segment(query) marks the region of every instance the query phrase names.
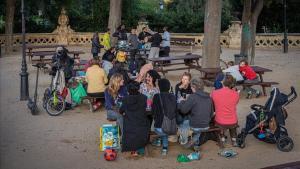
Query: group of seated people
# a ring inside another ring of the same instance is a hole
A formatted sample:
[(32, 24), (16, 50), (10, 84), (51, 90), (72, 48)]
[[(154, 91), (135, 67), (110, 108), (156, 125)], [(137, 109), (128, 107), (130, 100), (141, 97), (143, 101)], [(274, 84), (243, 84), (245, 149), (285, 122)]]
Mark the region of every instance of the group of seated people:
[[(120, 63), (115, 61), (114, 48), (112, 48), (103, 55), (102, 62), (95, 56), (88, 64), (86, 68), (87, 95), (94, 97), (101, 97), (93, 104), (99, 106), (104, 103), (108, 121), (115, 121), (120, 128), (122, 140), (122, 152), (130, 152), (134, 156), (143, 154), (145, 146), (149, 143), (151, 127), (158, 136), (158, 137), (152, 141), (152, 145), (162, 147), (161, 154), (167, 156), (168, 148), (168, 134), (162, 128), (165, 118), (172, 119), (176, 119), (179, 136), (179, 142), (185, 147), (189, 148), (193, 147), (195, 151), (199, 151), (201, 133), (209, 129), (211, 120), (217, 126), (221, 128), (220, 137), (222, 147), (226, 141), (225, 130), (229, 129), (232, 145), (237, 146), (236, 138), (237, 134), (236, 128), (238, 124), (237, 111), (237, 105), (239, 101), (239, 92), (235, 89), (236, 79), (236, 70), (245, 76), (249, 82), (257, 80), (256, 76), (252, 77), (253, 70), (245, 61), (241, 61), (239, 67), (232, 66), (225, 70), (226, 74), (219, 81), (220, 84), (209, 94), (204, 91), (204, 83), (200, 77), (192, 78), (191, 74), (186, 72), (182, 75), (181, 80), (175, 87), (175, 92), (173, 92), (171, 82), (167, 79), (163, 78), (154, 70), (151, 63), (144, 64), (135, 80), (128, 76), (128, 71)], [(188, 136), (189, 130), (193, 133), (190, 141)]]
[[(188, 148), (193, 147), (195, 151), (199, 151), (199, 140), (203, 131), (208, 130), (212, 119), (216, 125), (222, 128), (221, 137), (221, 141), (225, 144), (226, 138), (224, 134), (225, 129), (230, 129), (230, 133), (232, 140), (232, 144), (236, 147), (236, 136), (237, 116), (236, 107), (239, 100), (239, 93), (234, 89), (235, 83), (235, 78), (230, 75), (226, 75), (221, 81), (222, 87), (209, 94), (204, 91), (204, 82), (198, 77), (192, 79), (191, 74), (186, 72), (182, 76), (181, 80), (175, 87), (175, 93), (173, 92), (171, 82), (167, 79), (163, 78), (155, 71), (150, 63), (144, 65), (141, 69), (136, 79), (132, 79), (128, 78), (128, 73), (120, 65), (114, 72), (114, 67), (119, 64), (115, 63), (110, 70), (108, 79), (104, 66), (105, 57), (101, 67), (98, 60), (94, 58), (91, 63), (86, 72), (87, 90), (88, 95), (93, 96), (104, 96), (104, 99), (99, 101), (104, 102), (108, 121), (115, 121), (120, 128), (122, 140), (122, 152), (130, 152), (134, 157), (143, 153), (145, 146), (149, 143), (151, 127), (158, 136), (151, 143), (156, 146), (162, 146), (161, 154), (166, 155), (168, 151), (168, 134), (164, 132), (162, 126), (165, 118), (176, 119), (179, 136), (179, 142)], [(193, 132), (192, 138), (188, 140), (188, 134), (190, 130)], [(104, 86), (108, 82), (107, 88)]]

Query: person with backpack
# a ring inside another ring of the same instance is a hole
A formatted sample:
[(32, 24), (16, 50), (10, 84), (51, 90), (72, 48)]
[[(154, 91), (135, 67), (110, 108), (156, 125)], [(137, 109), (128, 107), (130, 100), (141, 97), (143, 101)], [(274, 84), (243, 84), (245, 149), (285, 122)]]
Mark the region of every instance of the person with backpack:
[(176, 134), (177, 130), (176, 123), (176, 100), (175, 96), (171, 93), (170, 92), (171, 85), (169, 80), (167, 79), (160, 79), (158, 82), (160, 93), (154, 95), (153, 99), (153, 103), (154, 125), (154, 131), (158, 134), (159, 138), (153, 141), (152, 144), (156, 146), (161, 146), (162, 143), (162, 149), (161, 154), (163, 155), (167, 155), (168, 149), (168, 135), (172, 135)]
[(189, 95), (185, 100), (183, 97), (179, 98), (179, 102), (178, 107), (181, 112), (181, 113), (186, 114), (190, 112), (189, 124), (192, 131), (193, 131), (193, 135), (191, 140), (184, 146), (187, 148), (194, 146), (194, 151), (198, 151), (200, 144), (199, 139), (200, 141), (201, 132), (209, 129), (209, 124), (213, 115), (213, 103), (208, 93), (204, 92), (204, 83), (202, 79), (198, 78), (193, 78), (190, 83), (193, 94)]

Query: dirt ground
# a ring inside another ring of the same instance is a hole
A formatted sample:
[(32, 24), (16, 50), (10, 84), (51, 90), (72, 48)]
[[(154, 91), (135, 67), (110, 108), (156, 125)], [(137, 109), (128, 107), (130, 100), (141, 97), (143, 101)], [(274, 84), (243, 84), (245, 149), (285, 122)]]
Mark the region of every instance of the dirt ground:
[[(86, 104), (72, 110), (68, 111), (57, 117), (50, 117), (41, 107), (41, 102), (43, 90), (50, 84), (50, 78), (48, 74), (40, 73), (39, 96), (39, 100), (40, 114), (33, 117), (26, 107), (26, 101), (19, 101), (20, 91), (20, 78), (21, 52), (15, 52), (12, 56), (0, 58), (0, 169), (37, 169), (46, 168), (59, 169), (66, 168), (81, 169), (85, 168), (90, 169), (119, 169), (130, 168), (134, 169), (167, 168), (185, 168), (183, 169), (198, 168), (258, 168), (300, 160), (300, 125), (298, 121), (300, 118), (300, 103), (298, 99), (287, 107), (289, 115), (286, 124), (290, 136), (293, 140), (295, 145), (292, 151), (287, 153), (281, 152), (273, 145), (260, 142), (251, 135), (247, 138), (246, 149), (232, 148), (239, 153), (235, 158), (230, 159), (226, 159), (218, 155), (219, 149), (215, 142), (210, 141), (201, 146), (201, 160), (182, 164), (176, 162), (177, 155), (181, 153), (188, 153), (192, 151), (182, 148), (177, 144), (171, 144), (167, 157), (162, 158), (160, 154), (160, 149), (149, 146), (149, 156), (140, 158), (139, 160), (129, 159), (122, 153), (118, 153), (118, 157), (116, 161), (108, 162), (103, 159), (103, 153), (98, 151), (98, 147), (99, 127), (103, 124), (109, 123), (106, 119), (106, 112), (102, 109), (94, 113), (89, 112)], [(278, 86), (282, 92), (288, 93), (291, 85), (295, 86), (296, 90), (300, 93), (300, 49), (290, 49), (288, 54), (283, 54), (280, 49), (276, 50), (260, 50), (258, 49), (256, 53), (256, 65), (262, 66), (273, 70), (273, 72), (267, 72), (263, 78), (267, 81), (276, 81), (280, 83)], [(238, 105), (238, 115), (240, 126), (244, 126), (246, 116), (250, 110), (249, 106), (254, 103), (263, 104), (267, 101), (267, 97), (262, 97), (249, 100), (242, 96)], [(30, 97), (33, 96), (36, 70), (28, 63)], [(168, 72), (167, 77), (171, 80), (173, 85), (178, 82), (183, 71)], [(233, 55), (239, 50), (223, 49), (222, 58), (227, 61), (234, 59)], [(89, 58), (89, 48), (80, 48), (87, 53), (82, 58)], [(192, 76), (200, 76), (199, 72), (192, 70)], [(194, 52), (201, 54), (201, 49), (195, 49)], [(206, 88), (208, 92), (212, 88)]]

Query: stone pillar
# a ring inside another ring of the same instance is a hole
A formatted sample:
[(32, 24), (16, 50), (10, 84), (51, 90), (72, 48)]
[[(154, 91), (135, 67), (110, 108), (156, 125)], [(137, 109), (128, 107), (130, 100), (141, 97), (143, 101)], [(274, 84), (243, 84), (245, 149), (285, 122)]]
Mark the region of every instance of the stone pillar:
[(56, 29), (52, 32), (57, 34), (57, 38), (58, 44), (62, 44), (67, 45), (69, 44), (69, 42), (68, 40), (72, 33), (74, 33), (74, 30), (71, 29), (69, 23), (69, 19), (67, 15), (66, 14), (66, 10), (63, 8), (62, 7), (61, 13), (58, 19), (58, 25)]
[(231, 21), (231, 24), (229, 28), (225, 31), (224, 30), (224, 34), (228, 36), (229, 48), (240, 48), (241, 42), (241, 22), (239, 21)]

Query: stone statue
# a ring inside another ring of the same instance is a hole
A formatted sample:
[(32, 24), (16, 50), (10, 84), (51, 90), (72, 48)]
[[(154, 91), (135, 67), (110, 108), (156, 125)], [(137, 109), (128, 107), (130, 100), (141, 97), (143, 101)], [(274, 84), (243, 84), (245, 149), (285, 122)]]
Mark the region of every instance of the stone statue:
[(57, 36), (57, 40), (59, 44), (68, 44), (68, 40), (70, 36), (70, 35), (75, 31), (71, 29), (69, 23), (69, 18), (66, 14), (66, 12), (65, 8), (62, 8), (61, 13), (58, 19), (58, 25), (56, 29), (52, 32), (58, 34)]
[(222, 33), (228, 36), (227, 37), (229, 38), (229, 47), (232, 48), (239, 48), (241, 43), (241, 30), (242, 32), (241, 26), (241, 22), (236, 20), (235, 21), (231, 21), (231, 25), (230, 26), (227, 30)]

